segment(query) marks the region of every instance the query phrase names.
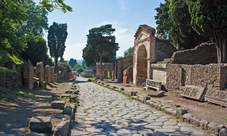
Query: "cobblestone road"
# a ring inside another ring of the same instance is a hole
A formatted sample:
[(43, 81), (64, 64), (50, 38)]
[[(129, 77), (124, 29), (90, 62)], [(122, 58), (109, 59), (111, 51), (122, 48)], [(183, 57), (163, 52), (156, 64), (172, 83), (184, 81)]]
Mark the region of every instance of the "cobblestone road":
[(189, 124), (183, 123), (164, 113), (139, 102), (130, 99), (122, 94), (92, 83), (79, 83), (80, 89), (80, 105), (77, 110), (75, 117), (75, 121), (72, 127), (71, 132), (71, 136), (97, 135), (112, 136), (149, 136), (167, 136), (165, 135), (174, 136), (207, 136), (204, 132), (200, 131)]

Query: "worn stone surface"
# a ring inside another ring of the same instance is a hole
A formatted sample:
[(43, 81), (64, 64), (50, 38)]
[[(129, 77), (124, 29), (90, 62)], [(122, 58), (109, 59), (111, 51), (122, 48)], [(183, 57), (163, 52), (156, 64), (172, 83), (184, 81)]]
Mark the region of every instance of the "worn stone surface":
[(190, 85), (186, 85), (183, 90), (181, 94), (181, 96), (186, 97), (192, 99), (198, 100), (200, 101), (204, 101), (203, 99), (205, 94), (204, 91), (205, 91), (205, 87), (201, 87)]
[(217, 104), (223, 106), (227, 107), (227, 91), (220, 90), (216, 90), (211, 87), (209, 87), (205, 96), (205, 101)]
[(66, 136), (67, 135), (69, 130), (70, 120), (65, 120), (61, 121), (59, 124), (55, 125), (52, 129), (53, 133), (54, 136)]
[(48, 117), (39, 116), (35, 117), (32, 117), (29, 123), (30, 130), (34, 131), (35, 132), (46, 132), (49, 128), (50, 130), (51, 122), (51, 117)]
[[(71, 130), (71, 136), (80, 134), (99, 135), (131, 135), (129, 136), (138, 135), (163, 135), (161, 134), (169, 135), (173, 135), (179, 133), (183, 135), (190, 135), (189, 132), (193, 133), (197, 133), (197, 130), (192, 127), (191, 126), (190, 131), (181, 131), (181, 126), (187, 126), (187, 124), (183, 122), (179, 125), (178, 121), (170, 116), (149, 106), (135, 100), (129, 99), (120, 93), (111, 90), (107, 88), (102, 87), (93, 83), (85, 83), (80, 85), (81, 90), (79, 98), (81, 106), (78, 107), (75, 116), (75, 122)], [(157, 105), (161, 107), (158, 103)], [(203, 134), (203, 132), (200, 133)]]
[(63, 109), (65, 106), (66, 102), (64, 101), (62, 101), (58, 100), (60, 101), (56, 100), (52, 102), (51, 101), (51, 106), (52, 108)]

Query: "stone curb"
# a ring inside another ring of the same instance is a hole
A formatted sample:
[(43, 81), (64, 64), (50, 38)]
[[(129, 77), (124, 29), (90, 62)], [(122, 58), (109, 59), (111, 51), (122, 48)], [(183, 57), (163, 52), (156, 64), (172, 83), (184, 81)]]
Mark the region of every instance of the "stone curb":
[(137, 96), (132, 96), (132, 92), (128, 91), (127, 92), (125, 88), (117, 88), (116, 86), (112, 86), (103, 82), (95, 80), (93, 82), (97, 84), (110, 89), (116, 91), (125, 95), (128, 97), (130, 97), (134, 100), (144, 103), (159, 110), (164, 112), (165, 113), (175, 117), (181, 121), (183, 121), (191, 124), (196, 127), (200, 127), (202, 130), (206, 130), (210, 132), (209, 133), (215, 134), (217, 136), (227, 136), (227, 129), (224, 125), (216, 123), (217, 122), (210, 122), (206, 120), (201, 120), (194, 117), (186, 110), (182, 108), (174, 108), (167, 105), (163, 105), (159, 102), (154, 101), (145, 97), (145, 98), (141, 96), (135, 95)]

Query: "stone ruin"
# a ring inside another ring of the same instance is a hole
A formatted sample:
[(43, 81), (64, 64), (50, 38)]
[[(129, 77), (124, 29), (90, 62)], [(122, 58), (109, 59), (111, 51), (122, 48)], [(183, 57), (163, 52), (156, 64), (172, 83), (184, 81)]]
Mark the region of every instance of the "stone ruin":
[(102, 74), (102, 79), (103, 78), (108, 78), (108, 71), (109, 73), (110, 78), (111, 78), (111, 74), (113, 70), (114, 70), (113, 65), (112, 63), (102, 63), (102, 73), (101, 72), (100, 67), (100, 63), (96, 63), (96, 78), (99, 79), (100, 79), (100, 75)]
[[(116, 60), (116, 64), (115, 68), (116, 76), (117, 80), (124, 83), (124, 84), (128, 83), (128, 77), (133, 76), (133, 84), (139, 86), (143, 86), (147, 79), (157, 82), (161, 82), (162, 88), (167, 90), (171, 90), (175, 96), (179, 96), (188, 98), (193, 99), (199, 101), (205, 101), (225, 106), (227, 106), (227, 90), (226, 92), (227, 84), (227, 64), (217, 64), (217, 56), (215, 44), (204, 43), (192, 49), (177, 51), (174, 48), (166, 39), (161, 39), (155, 36), (155, 29), (150, 27), (146, 25), (140, 25), (135, 34), (134, 47), (134, 51), (133, 60), (126, 63), (121, 63), (125, 61), (129, 60), (129, 58), (123, 58)], [(129, 72), (127, 69), (130, 65), (130, 62), (133, 66), (133, 72)]]
[(26, 63), (21, 65), (17, 65), (9, 63), (7, 63), (7, 67), (15, 71), (16, 72), (0, 74), (0, 86), (8, 88), (16, 88), (24, 86), (25, 87), (31, 90), (32, 89), (35, 87), (42, 88), (46, 87), (45, 86), (45, 84), (49, 84), (52, 82), (56, 82), (60, 77), (62, 78), (66, 77), (67, 71), (67, 70), (68, 69), (64, 68), (62, 73), (58, 76), (58, 75), (54, 73), (54, 66), (50, 67), (49, 65), (44, 66), (42, 62), (38, 62), (36, 66), (34, 68), (33, 65), (30, 63)]

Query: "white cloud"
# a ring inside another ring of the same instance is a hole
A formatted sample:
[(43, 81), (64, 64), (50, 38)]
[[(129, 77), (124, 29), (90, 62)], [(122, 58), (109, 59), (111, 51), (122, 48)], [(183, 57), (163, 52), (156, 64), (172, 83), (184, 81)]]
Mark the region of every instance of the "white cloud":
[(67, 46), (66, 47), (63, 57), (64, 59), (69, 61), (71, 57), (72, 58), (77, 59), (77, 60), (81, 60), (83, 59), (82, 56), (82, 51), (83, 49), (86, 45), (86, 43), (75, 43), (75, 44)]
[(122, 15), (126, 14), (127, 10), (126, 4), (124, 0), (118, 0), (120, 4), (120, 8), (122, 12)]
[(117, 52), (117, 56), (122, 56), (124, 55), (124, 51), (126, 51), (129, 47), (133, 47), (134, 45), (134, 32), (129, 30), (129, 29), (124, 27), (123, 25), (127, 23), (122, 22), (112, 21), (106, 21), (99, 23), (98, 27), (99, 26), (107, 24), (112, 24), (112, 27), (116, 29), (114, 33), (113, 34), (116, 38), (116, 42), (118, 43), (120, 48), (119, 49)]

